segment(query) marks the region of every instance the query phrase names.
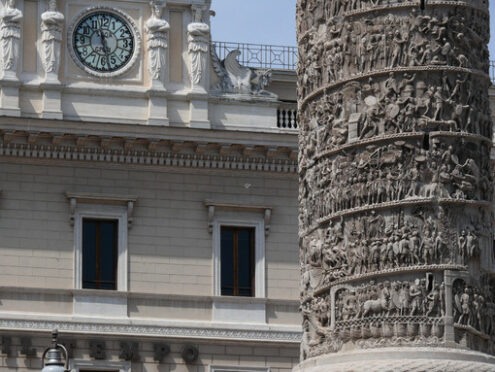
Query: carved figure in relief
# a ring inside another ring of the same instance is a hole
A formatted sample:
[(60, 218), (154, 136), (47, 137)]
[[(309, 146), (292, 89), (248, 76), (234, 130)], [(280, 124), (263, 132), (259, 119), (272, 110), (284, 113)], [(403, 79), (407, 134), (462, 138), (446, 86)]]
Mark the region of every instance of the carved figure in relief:
[(410, 316), (427, 317), (433, 316), (440, 317), (444, 311), (444, 304), (442, 291), (445, 288), (443, 283), (433, 283), (429, 292), (427, 291), (426, 280), (417, 278), (411, 283), (407, 281), (398, 281), (390, 282), (386, 280), (376, 284), (372, 281), (368, 284), (363, 284), (352, 289), (340, 289), (335, 295), (335, 304), (336, 322), (349, 321), (355, 319), (381, 318), (385, 321), (387, 317), (406, 317)]
[(205, 11), (200, 5), (195, 5), (193, 8), (193, 22), (189, 24), (187, 28), (188, 34), (188, 48), (190, 60), (190, 77), (193, 86), (200, 84), (201, 81), (206, 71), (208, 51), (210, 38), (210, 26), (203, 21), (203, 12)]
[(46, 73), (51, 73), (58, 74), (60, 62), (60, 46), (62, 38), (63, 25), (65, 19), (63, 14), (57, 10), (57, 4), (56, 0), (49, 0), (48, 4), (49, 4), (48, 10), (41, 14), (41, 39), (43, 47), (42, 55), (44, 68)]
[[(487, 34), (486, 30), (479, 29), (470, 24), (471, 29), (453, 13), (443, 17), (419, 15), (413, 11), (410, 16), (406, 17), (391, 14), (381, 17), (367, 17), (366, 22), (358, 21), (350, 22), (344, 27), (341, 17), (328, 16), (334, 12), (327, 9), (327, 31), (329, 36), (328, 40), (332, 40), (326, 47), (325, 60), (331, 62), (322, 67), (328, 71), (321, 71), (322, 75), (329, 76), (329, 82), (341, 79), (354, 72), (363, 73), (376, 69), (405, 66), (432, 65), (444, 65), (448, 64), (462, 67), (469, 66), (486, 71), (485, 63), (482, 58), (477, 58), (468, 52), (475, 44), (486, 54), (486, 48), (481, 40), (486, 40)], [(313, 27), (311, 32), (303, 34), (314, 47), (300, 52), (301, 61), (306, 61), (306, 53), (313, 57), (322, 53), (312, 51), (318, 49), (319, 39), (322, 35), (317, 27)], [(473, 44), (458, 41), (467, 38), (473, 39)], [(315, 74), (309, 81), (318, 81), (319, 74)], [(470, 14), (469, 17), (481, 17), (477, 14)], [(357, 46), (353, 49), (348, 49), (349, 44)]]
[[(437, 345), (443, 342), (443, 330), (453, 326), (443, 322), (448, 309), (445, 298), (453, 298), (455, 330), (448, 330), (470, 347), (494, 350), (495, 310), (493, 286), (483, 287), (475, 276), (479, 265), (484, 271), (489, 265), (485, 260), (491, 252), (492, 223), (485, 208), (492, 199), (493, 183), (489, 161), (491, 148), (485, 138), (492, 139), (489, 103), (486, 97), (489, 82), (483, 75), (488, 72), (486, 43), (488, 39), (486, 5), (477, 0), (455, 6), (434, 1), (422, 12), (412, 0), (388, 0), (299, 1), (298, 16), (300, 22), (299, 79), (301, 138), (300, 176), (303, 186), (300, 206), (302, 234), (308, 234), (305, 247), (312, 243), (316, 250), (304, 253), (306, 262), (320, 263), (303, 268), (318, 275), (317, 287), (309, 287), (318, 327), (328, 323), (328, 292), (333, 293), (335, 323), (331, 332), (323, 330), (311, 340), (310, 357), (330, 352), (335, 339), (347, 344), (345, 349), (402, 345)], [(470, 278), (477, 284), (453, 284), (453, 297), (446, 293), (452, 283), (441, 281), (443, 269)], [(425, 279), (412, 279), (417, 271), (428, 272)], [(395, 278), (392, 282), (384, 280), (388, 276)], [(460, 265), (469, 266), (469, 271), (464, 270)]]
[(166, 63), (166, 51), (168, 47), (168, 34), (170, 27), (169, 23), (165, 20), (161, 18), (163, 5), (155, 1), (150, 2), (151, 12), (151, 17), (146, 21), (145, 30), (147, 38), (148, 56), (148, 70), (152, 80), (158, 81), (162, 78), (162, 74), (165, 69)]
[(23, 14), (19, 9), (15, 8), (15, 0), (7, 0), (0, 12), (0, 35), (2, 58), (2, 69), (4, 73), (8, 71), (15, 73), (17, 70), (17, 66), (19, 55), (19, 44), (21, 36), (21, 27), (20, 23), (23, 18)]

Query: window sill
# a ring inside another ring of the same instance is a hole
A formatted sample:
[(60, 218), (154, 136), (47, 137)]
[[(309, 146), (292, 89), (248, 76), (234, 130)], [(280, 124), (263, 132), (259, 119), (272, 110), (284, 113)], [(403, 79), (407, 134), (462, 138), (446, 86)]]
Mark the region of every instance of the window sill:
[(79, 294), (74, 293), (73, 300), (73, 313), (75, 316), (94, 317), (102, 317), (103, 314), (108, 314), (112, 318), (128, 318), (127, 297), (124, 292), (124, 296), (107, 296), (106, 293), (100, 293), (106, 291), (84, 290), (78, 290)]
[(216, 323), (256, 324), (266, 324), (266, 299), (262, 298), (243, 298), (240, 301), (238, 297), (215, 297), (212, 306), (212, 321)]

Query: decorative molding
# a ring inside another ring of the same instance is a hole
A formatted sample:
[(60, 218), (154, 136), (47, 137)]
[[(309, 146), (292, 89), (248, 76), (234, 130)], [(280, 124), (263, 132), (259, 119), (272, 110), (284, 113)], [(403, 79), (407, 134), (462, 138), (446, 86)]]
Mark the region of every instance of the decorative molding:
[(129, 229), (132, 225), (134, 208), (134, 205), (137, 200), (137, 196), (129, 195), (104, 194), (92, 193), (82, 193), (66, 192), (66, 196), (70, 201), (70, 211), (71, 215), (70, 219), (72, 227), (74, 225), (75, 215), (78, 203), (105, 204), (124, 204), (127, 208), (127, 219)]
[(260, 211), (264, 213), (264, 227), (265, 235), (268, 236), (270, 231), (270, 224), (272, 213), (272, 207), (260, 205), (245, 203), (233, 202), (225, 201), (205, 200), (205, 205), (208, 209), (208, 224), (209, 232), (212, 233), (213, 229), (216, 209), (235, 210), (242, 210), (252, 212)]
[(0, 318), (0, 330), (34, 331), (45, 332), (50, 331), (56, 328), (61, 332), (70, 333), (79, 333), (105, 335), (121, 335), (141, 337), (166, 337), (177, 338), (206, 339), (248, 341), (273, 342), (293, 343), (298, 344), (301, 340), (301, 332), (266, 330), (257, 330), (199, 327), (192, 328), (163, 326), (154, 326), (117, 324), (90, 322), (56, 321), (32, 319), (34, 320), (24, 320)]
[[(4, 134), (4, 142), (0, 141), (0, 156), (9, 156), (23, 158), (50, 159), (76, 161), (89, 161), (124, 164), (165, 166), (187, 168), (224, 169), (284, 173), (297, 173), (297, 159), (287, 157), (284, 152), (287, 147), (279, 147), (279, 157), (275, 158), (245, 156), (231, 153), (223, 155), (216, 153), (175, 153), (169, 150), (173, 143), (168, 146), (164, 142), (159, 145), (164, 149), (153, 151), (143, 148), (143, 142), (152, 142), (148, 140), (131, 144), (131, 148), (114, 149), (103, 136), (95, 143), (96, 147), (90, 147), (81, 142), (78, 146), (52, 143), (51, 145), (45, 145), (29, 143), (19, 143), (12, 141), (13, 136), (17, 138), (17, 134)], [(123, 141), (112, 137), (109, 142), (117, 145)], [(257, 146), (262, 153), (264, 146)], [(243, 147), (248, 145), (240, 145)]]

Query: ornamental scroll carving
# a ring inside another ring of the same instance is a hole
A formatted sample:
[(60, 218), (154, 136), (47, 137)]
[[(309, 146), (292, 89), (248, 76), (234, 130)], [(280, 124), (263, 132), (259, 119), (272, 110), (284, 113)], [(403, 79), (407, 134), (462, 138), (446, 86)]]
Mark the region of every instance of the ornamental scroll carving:
[(188, 34), (188, 49), (190, 60), (190, 77), (193, 87), (200, 84), (206, 71), (210, 37), (210, 27), (204, 20), (207, 9), (200, 5), (192, 5), (193, 17), (193, 22), (189, 24), (187, 28)]
[(482, 278), (494, 271), (492, 198), (494, 189), (490, 162), (492, 127), (488, 95), (488, 8), (484, 1), (429, 0), (423, 10), (419, 1), (400, 0), (365, 0), (333, 1), (299, 0), (297, 10), (299, 51), (298, 80), (300, 136), (299, 169), (299, 210), (301, 281), (301, 306), (303, 321), (302, 359), (357, 349), (391, 346), (443, 346), (457, 343), (459, 347), (495, 354), (493, 283)]
[(49, 0), (48, 4), (49, 8), (41, 16), (41, 27), (42, 55), (43, 66), (47, 75), (47, 80), (52, 74), (55, 80), (58, 80), (57, 76), (59, 71), (60, 61), (60, 50), (64, 20), (65, 19), (63, 14), (57, 10), (57, 4), (56, 0)]
[(166, 51), (168, 47), (168, 33), (170, 29), (169, 23), (165, 20), (161, 18), (164, 4), (154, 1), (150, 2), (151, 12), (151, 17), (146, 21), (145, 30), (147, 39), (148, 57), (148, 70), (153, 81), (159, 81), (163, 84), (161, 81), (163, 73), (166, 67)]
[(19, 58), (19, 45), (21, 37), (21, 22), (23, 18), (23, 15), (21, 11), (15, 7), (16, 3), (15, 0), (7, 0), (0, 12), (0, 32), (1, 54), (2, 70), (4, 78), (17, 79), (16, 75)]

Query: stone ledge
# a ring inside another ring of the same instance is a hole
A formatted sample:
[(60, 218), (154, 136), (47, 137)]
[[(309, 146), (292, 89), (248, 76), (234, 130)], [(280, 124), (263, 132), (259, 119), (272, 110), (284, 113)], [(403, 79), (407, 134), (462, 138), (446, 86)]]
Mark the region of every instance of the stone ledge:
[(17, 331), (48, 332), (55, 328), (66, 334), (95, 334), (113, 336), (158, 337), (168, 337), (184, 339), (208, 339), (250, 342), (284, 343), (297, 344), (301, 341), (301, 332), (295, 327), (251, 325), (239, 326), (235, 324), (227, 324), (215, 325), (211, 323), (199, 322), (181, 322), (172, 320), (167, 322), (151, 319), (147, 321), (120, 319), (112, 321), (106, 319), (75, 317), (48, 316), (40, 314), (31, 314), (24, 316), (12, 313), (0, 313), (0, 331)]

